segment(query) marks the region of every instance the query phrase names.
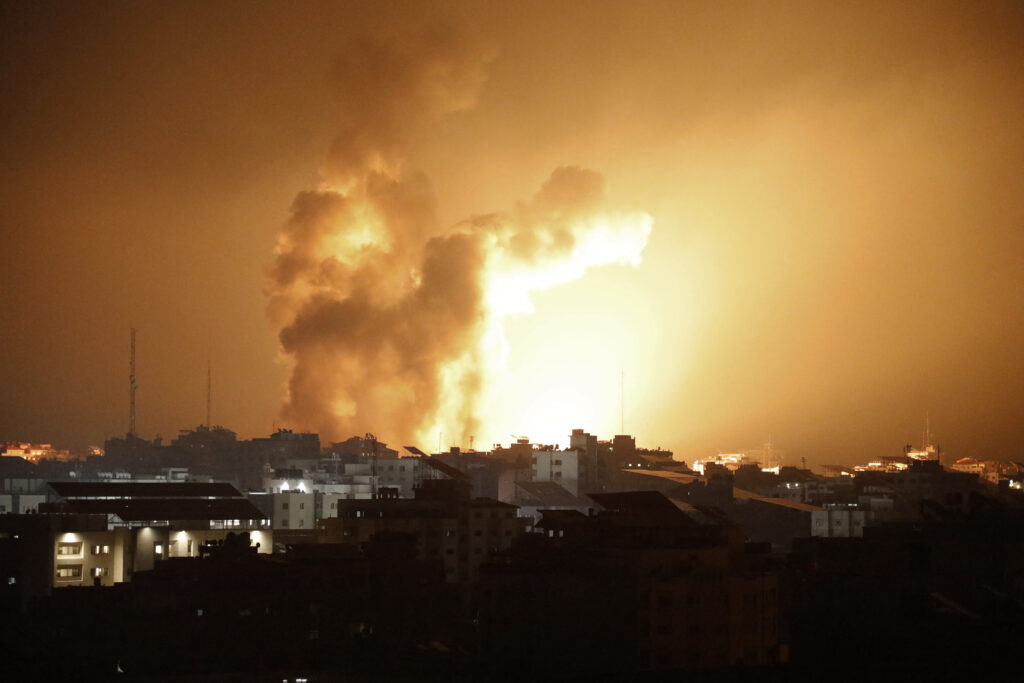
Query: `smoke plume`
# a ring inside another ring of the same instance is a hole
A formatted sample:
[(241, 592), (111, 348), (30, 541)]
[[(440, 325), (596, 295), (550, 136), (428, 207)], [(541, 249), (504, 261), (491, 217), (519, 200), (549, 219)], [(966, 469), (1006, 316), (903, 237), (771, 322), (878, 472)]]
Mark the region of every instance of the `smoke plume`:
[(371, 430), (389, 440), (411, 443), (441, 430), (457, 443), (480, 431), (479, 408), (492, 373), (500, 372), (508, 350), (501, 325), (505, 315), (531, 311), (529, 293), (581, 277), (589, 266), (616, 263), (638, 265), (652, 222), (647, 214), (605, 211), (603, 179), (595, 172), (575, 167), (558, 167), (533, 197), (507, 212), (475, 216), (445, 230), (437, 224), (436, 200), (429, 179), (405, 165), (406, 152), (442, 114), (473, 106), (491, 50), (463, 32), (444, 27), (398, 41), (360, 40), (351, 44), (334, 66), (331, 77), (340, 97), (339, 128), (323, 166), (321, 187), (296, 196), (269, 269), (269, 312), (292, 372), (281, 417), (296, 428), (316, 430), (328, 441)]

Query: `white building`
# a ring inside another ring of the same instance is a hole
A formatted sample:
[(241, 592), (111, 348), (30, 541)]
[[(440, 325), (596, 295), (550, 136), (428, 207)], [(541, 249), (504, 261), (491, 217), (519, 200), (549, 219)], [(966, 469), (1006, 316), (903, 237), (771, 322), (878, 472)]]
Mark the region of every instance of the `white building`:
[(316, 502), (314, 493), (288, 492), (273, 493), (272, 528), (284, 530), (315, 530), (315, 522)]
[(837, 506), (811, 512), (811, 535), (817, 537), (863, 537), (863, 529), (865, 525), (866, 515), (865, 511), (846, 506), (840, 507)]
[(152, 569), (155, 562), (172, 557), (197, 557), (204, 544), (223, 541), (230, 534), (248, 534), (251, 546), (264, 553), (272, 552), (273, 541), (268, 519), (231, 485), (224, 483), (171, 483), (54, 482), (49, 485), (59, 500), (42, 506), (37, 514), (0, 515), (0, 530), (13, 544), (12, 557), (19, 558), (14, 575), (5, 577), (9, 583), (22, 583), (30, 595), (48, 594), (53, 587), (111, 584), (130, 580), (134, 572)]
[(582, 472), (581, 451), (570, 449), (561, 451), (555, 450), (538, 450), (533, 453), (531, 469), (532, 480), (536, 482), (553, 482), (558, 484), (567, 491), (574, 496), (580, 495), (580, 483)]

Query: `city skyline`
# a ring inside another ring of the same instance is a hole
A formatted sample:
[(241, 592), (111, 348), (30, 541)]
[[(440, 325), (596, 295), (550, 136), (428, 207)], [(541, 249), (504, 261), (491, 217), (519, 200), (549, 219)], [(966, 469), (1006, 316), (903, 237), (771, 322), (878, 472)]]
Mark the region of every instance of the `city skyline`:
[[(212, 366), (212, 420), (251, 438), (278, 427), (321, 431), (310, 409), (281, 414), (294, 355), (282, 355), (282, 325), (267, 317), (275, 246), (296, 214), (297, 196), (349, 183), (331, 159), (339, 128), (352, 122), (352, 91), (372, 116), (418, 100), (423, 121), (406, 116), (374, 144), (398, 149), (394, 179), (413, 209), (429, 213), (419, 243), (456, 234), (492, 215), (517, 236), (554, 225), (536, 213), (566, 211), (565, 187), (583, 192), (587, 211), (649, 217), (644, 242), (593, 259), (582, 277), (526, 289), (529, 305), (510, 308), (502, 323), (506, 353), (468, 410), (479, 426), (428, 420), (426, 447), (444, 431), (446, 445), (488, 445), (521, 433), (540, 443), (578, 426), (606, 437), (625, 430), (686, 460), (775, 440), (795, 461), (850, 464), (916, 444), (927, 413), (943, 450), (958, 457), (1020, 458), (1024, 419), (1016, 388), (1024, 380), (1022, 203), (1019, 192), (1022, 25), (1021, 7), (1007, 3), (835, 7), (732, 4), (715, 11), (676, 3), (520, 5), (385, 3), (371, 11), (326, 3), (295, 10), (226, 4), (213, 7), (8, 7), (3, 23), (0, 224), (5, 238), (0, 297), (6, 332), (0, 336), (0, 441), (24, 440), (80, 449), (126, 431), (128, 410), (128, 329), (138, 328), (138, 432), (147, 439), (206, 421), (208, 358)], [(441, 92), (411, 90), (402, 67), (367, 82), (338, 66), (367, 35), (399, 56), (434, 55), (427, 34), (447, 26), (468, 42), (441, 40), (459, 69)], [(385, 394), (357, 401), (375, 409), (341, 437), (370, 431), (396, 443), (409, 420), (393, 423)], [(436, 381), (442, 364), (462, 356), (438, 353), (420, 376)], [(422, 340), (445, 326), (428, 315), (415, 330)], [(381, 387), (401, 387), (407, 374), (379, 375)], [(336, 411), (333, 401), (314, 396), (310, 403)], [(392, 329), (408, 317), (377, 317)]]

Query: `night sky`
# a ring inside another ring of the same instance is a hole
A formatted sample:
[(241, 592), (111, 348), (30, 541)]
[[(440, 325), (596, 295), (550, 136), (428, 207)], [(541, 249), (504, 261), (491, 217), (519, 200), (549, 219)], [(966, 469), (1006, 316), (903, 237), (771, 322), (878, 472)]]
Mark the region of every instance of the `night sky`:
[[(954, 457), (1024, 459), (1024, 165), (1024, 7), (1019, 3), (573, 3), (37, 3), (3, 4), (0, 24), (0, 440), (29, 440), (78, 449), (128, 429), (128, 329), (138, 328), (138, 432), (168, 438), (205, 421), (207, 355), (213, 367), (213, 420), (248, 438), (282, 427), (317, 430), (332, 440), (372, 430), (384, 441), (485, 447), (516, 434), (565, 445), (574, 426), (608, 438), (623, 426), (643, 445), (669, 447), (686, 460), (773, 441), (791, 463), (858, 463), (918, 443), (927, 413), (937, 442)], [(531, 282), (497, 303), (493, 291), (519, 272)]]

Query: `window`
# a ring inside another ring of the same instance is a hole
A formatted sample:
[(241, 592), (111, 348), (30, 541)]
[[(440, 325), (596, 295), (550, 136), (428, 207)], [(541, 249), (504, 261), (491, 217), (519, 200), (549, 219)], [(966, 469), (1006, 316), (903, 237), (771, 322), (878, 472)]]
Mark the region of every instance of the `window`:
[(109, 554), (110, 552), (110, 546), (108, 545), (103, 545), (102, 548), (102, 554)]
[(288, 504), (287, 502), (283, 502), (281, 506), (281, 509), (284, 510), (288, 510), (289, 508)]
[(92, 548), (92, 552), (91, 550), (92, 555), (97, 555), (101, 553), (101, 546), (99, 545), (93, 545)]
[(102, 577), (108, 575), (108, 569), (104, 568), (96, 567), (91, 572), (93, 577)]
[(331, 502), (330, 507), (331, 510), (336, 509), (337, 503), (335, 502)]
[(78, 542), (77, 543), (61, 542), (57, 544), (57, 555), (61, 557), (78, 556), (82, 555), (82, 543)]
[(191, 557), (193, 553), (193, 540), (188, 538), (187, 543), (187, 555)]
[(154, 552), (159, 555), (159, 554), (163, 554), (163, 545), (158, 543), (159, 544), (155, 544), (154, 548)]
[(304, 502), (300, 502), (300, 510), (304, 510)]
[(70, 581), (75, 580), (80, 580), (82, 577), (82, 565), (70, 565), (62, 566), (57, 568), (57, 578), (60, 580)]

